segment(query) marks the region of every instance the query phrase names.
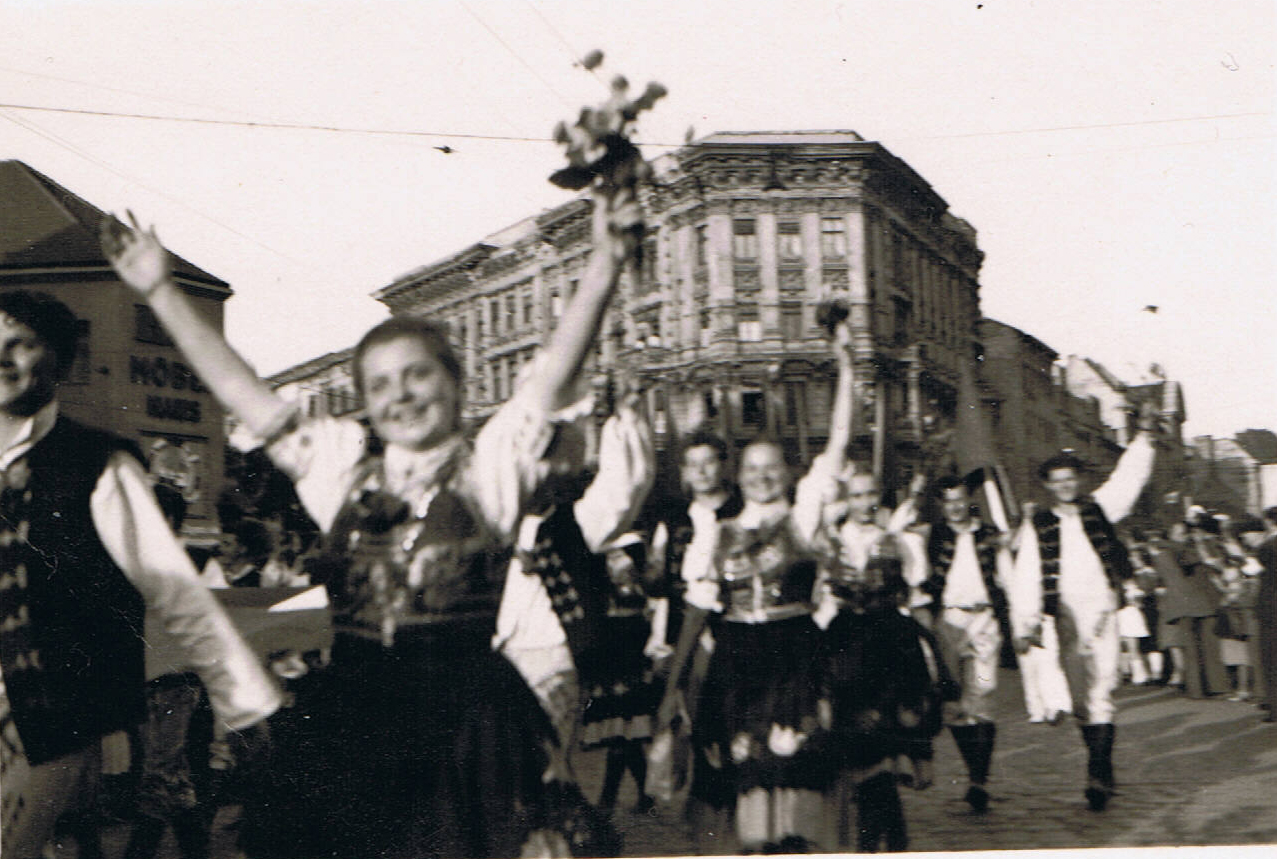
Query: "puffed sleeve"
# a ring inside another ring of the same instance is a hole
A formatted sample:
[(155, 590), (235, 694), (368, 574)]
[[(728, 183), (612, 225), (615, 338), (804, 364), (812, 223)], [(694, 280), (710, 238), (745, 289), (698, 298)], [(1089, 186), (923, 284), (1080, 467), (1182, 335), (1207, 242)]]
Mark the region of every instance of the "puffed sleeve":
[(93, 523), (108, 554), (142, 596), (149, 610), (158, 614), (185, 661), (173, 670), (196, 670), (205, 686), (217, 718), (233, 731), (244, 728), (270, 716), (281, 704), (280, 692), (233, 625), (218, 601), (200, 582), (192, 562), (167, 525), (142, 466), (131, 455), (120, 452), (113, 455), (95, 487), (90, 502)]
[(301, 420), (294, 410), (280, 414), (277, 428), (265, 438), (255, 437), (239, 430), (232, 435), (231, 442), (236, 448), (246, 451), (262, 447), (276, 465), (292, 479), (300, 501), (317, 525), (325, 532), (331, 527), (353, 481), (357, 466), (367, 453), (367, 432), (359, 422), (349, 418), (321, 417)]
[(546, 471), (542, 462), (549, 451), (558, 426), (573, 422), (592, 410), (592, 399), (587, 396), (559, 411), (547, 411), (537, 404), (538, 391), (528, 381), (536, 376), (544, 362), (543, 352), (520, 371), (521, 382), (516, 393), (489, 418), (476, 437), (465, 481), (467, 494), (476, 503), (478, 511), (495, 534), (508, 538), (513, 535), (526, 500)]
[(1011, 572), (1011, 579), (1006, 590), (1010, 611), (1013, 634), (1017, 637), (1027, 637), (1040, 627), (1042, 620), (1041, 564), (1037, 532), (1027, 516), (1021, 526), (1017, 552)]
[(597, 474), (574, 507), (576, 518), (587, 544), (593, 552), (599, 552), (630, 527), (647, 497), (655, 477), (655, 449), (650, 423), (633, 408), (621, 407), (605, 423), (601, 431)]
[(821, 525), (825, 507), (837, 501), (840, 493), (840, 476), (835, 469), (832, 453), (826, 452), (815, 456), (807, 473), (798, 483), (795, 490), (795, 500), (791, 510), (791, 518), (796, 536), (806, 546), (811, 546)]

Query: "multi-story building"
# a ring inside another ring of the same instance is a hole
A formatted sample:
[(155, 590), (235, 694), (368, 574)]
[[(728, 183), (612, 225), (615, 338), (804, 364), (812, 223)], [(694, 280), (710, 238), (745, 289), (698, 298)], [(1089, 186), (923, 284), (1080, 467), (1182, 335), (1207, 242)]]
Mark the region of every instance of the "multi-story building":
[(1061, 383), (1057, 352), (1035, 337), (1000, 321), (981, 318), (978, 328), (983, 349), (980, 377), (990, 394), (986, 399), (991, 433), (1001, 465), (1017, 500), (1036, 500), (1041, 493), (1037, 467), (1049, 457), (1068, 447), (1100, 474), (1107, 472), (1120, 454), (1121, 447), (1101, 419), (1099, 404), (1095, 398), (1074, 396)]
[(1189, 448), (1188, 463), (1191, 499), (1211, 510), (1236, 517), (1243, 514), (1258, 515), (1265, 509), (1277, 503), (1277, 435), (1267, 430), (1249, 429), (1230, 438), (1214, 438), (1208, 435), (1194, 437)]
[[(945, 201), (912, 169), (881, 146), (849, 131), (717, 133), (657, 160), (657, 183), (643, 192), (649, 229), (641, 270), (624, 281), (589, 367), (600, 389), (617, 372), (629, 373), (645, 385), (660, 440), (667, 445), (700, 424), (714, 428), (737, 444), (765, 432), (792, 443), (805, 462), (826, 440), (834, 369), (825, 333), (815, 322), (816, 307), (833, 296), (851, 305), (860, 411), (856, 434), (863, 457), (890, 478), (912, 468), (930, 422), (953, 417), (959, 362), (974, 357), (981, 254), (973, 227), (951, 214)], [(468, 417), (479, 419), (510, 394), (517, 373), (552, 328), (583, 273), (589, 250), (589, 201), (578, 198), (396, 279), (373, 294), (396, 314), (420, 314), (448, 321), (465, 360)]]
[[(100, 249), (97, 230), (105, 213), (20, 161), (0, 161), (0, 290), (26, 289), (47, 292), (65, 303), (78, 317), (79, 336), (78, 354), (69, 378), (59, 387), (60, 410), (87, 424), (109, 429), (142, 445), (154, 473), (182, 487), (189, 503), (186, 531), (194, 536), (209, 536), (218, 529), (213, 505), (223, 480), (224, 434), (222, 412), (209, 391), (193, 373), (145, 303), (117, 278)], [(223, 302), (233, 293), (226, 283), (180, 258), (174, 258), (174, 280), (220, 330), (223, 319)]]

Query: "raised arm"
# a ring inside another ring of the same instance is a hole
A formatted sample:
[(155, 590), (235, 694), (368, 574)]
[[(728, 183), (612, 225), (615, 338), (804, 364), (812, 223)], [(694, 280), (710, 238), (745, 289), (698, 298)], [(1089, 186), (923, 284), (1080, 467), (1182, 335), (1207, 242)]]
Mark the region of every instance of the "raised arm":
[(626, 261), (634, 254), (642, 235), (641, 212), (632, 187), (600, 182), (595, 183), (593, 194), (592, 229), (593, 248), (584, 276), (576, 293), (568, 304), (545, 349), (545, 372), (532, 382), (538, 386), (537, 396), (540, 406), (547, 412), (562, 408), (570, 402), (573, 385), (596, 338), (609, 302), (613, 296)]
[(267, 437), (275, 432), (282, 417), (290, 412), (291, 406), (271, 389), (230, 345), (209, 319), (198, 311), (189, 297), (173, 280), (170, 255), (160, 242), (153, 228), (144, 230), (130, 212), (131, 227), (110, 216), (102, 222), (101, 237), (103, 250), (119, 277), (145, 299), (202, 381), (228, 410), (245, 423), (250, 431), (258, 437)]
[(834, 404), (831, 416), (830, 433), (825, 452), (837, 473), (841, 473), (846, 464), (848, 446), (851, 440), (854, 411), (854, 392), (855, 372), (850, 328), (847, 321), (843, 320), (834, 328), (834, 352), (838, 375), (836, 380)]

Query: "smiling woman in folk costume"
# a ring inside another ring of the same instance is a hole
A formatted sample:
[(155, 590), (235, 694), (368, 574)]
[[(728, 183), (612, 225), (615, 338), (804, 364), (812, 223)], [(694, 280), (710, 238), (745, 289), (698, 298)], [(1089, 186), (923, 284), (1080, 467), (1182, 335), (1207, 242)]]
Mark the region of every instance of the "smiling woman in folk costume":
[(145, 297), (203, 379), (292, 479), (307, 510), (327, 534), (324, 570), (337, 635), (330, 667), (307, 678), (298, 695), (312, 710), (279, 735), (282, 767), (250, 830), (267, 837), (257, 850), (297, 859), (304, 856), (513, 855), (535, 827), (551, 731), (534, 697), (510, 664), (490, 648), (507, 550), (529, 494), (550, 470), (557, 422), (641, 227), (632, 185), (599, 181), (594, 188), (593, 252), (581, 286), (525, 385), (485, 424), (471, 447), (460, 434), (461, 368), (443, 327), (420, 319), (392, 318), (370, 330), (355, 348), (352, 368), (384, 455), (371, 455), (358, 422), (332, 418), (305, 420), (269, 388), (194, 309), (170, 276), (169, 257), (152, 232), (112, 225), (103, 238), (118, 275)]

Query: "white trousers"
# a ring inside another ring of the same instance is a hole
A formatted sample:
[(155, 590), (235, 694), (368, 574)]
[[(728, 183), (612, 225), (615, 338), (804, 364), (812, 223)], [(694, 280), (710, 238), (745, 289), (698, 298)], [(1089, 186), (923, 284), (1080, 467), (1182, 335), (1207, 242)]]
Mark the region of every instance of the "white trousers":
[(1020, 669), (1026, 709), (1030, 719), (1034, 721), (1046, 721), (1058, 713), (1072, 712), (1072, 704), (1067, 681), (1060, 662), (1059, 645), (1054, 618), (1046, 615), (1042, 621), (1041, 636), (1042, 647), (1030, 647), (1027, 653), (1016, 655)]
[(1061, 662), (1068, 684), (1073, 704), (1073, 713), (1082, 724), (1112, 724), (1115, 710), (1113, 696), (1119, 682), (1120, 642), (1115, 611), (1111, 607), (1095, 605), (1070, 605), (1062, 600), (1056, 619)]
[(941, 612), (935, 629), (942, 655), (950, 675), (961, 684), (961, 700), (946, 705), (946, 721), (950, 724), (969, 724), (979, 721), (993, 722), (993, 699), (997, 684), (997, 675), (1002, 638), (997, 619), (992, 608), (970, 610), (948, 607)]

